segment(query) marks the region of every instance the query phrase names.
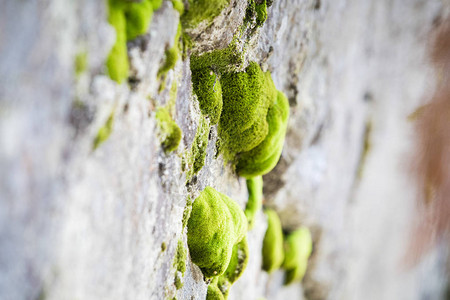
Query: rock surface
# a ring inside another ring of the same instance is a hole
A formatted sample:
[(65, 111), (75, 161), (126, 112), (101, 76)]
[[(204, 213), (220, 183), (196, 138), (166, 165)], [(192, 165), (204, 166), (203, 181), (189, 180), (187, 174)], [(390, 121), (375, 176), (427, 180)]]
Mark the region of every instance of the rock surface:
[[(148, 34), (128, 44), (133, 82), (119, 85), (105, 75), (105, 59), (115, 39), (114, 31), (107, 21), (105, 1), (31, 0), (29, 1), (0, 1), (0, 299), (172, 299), (204, 299), (207, 287), (198, 268), (188, 260), (183, 289), (176, 292), (172, 262), (179, 238), (186, 244), (186, 233), (182, 226), (183, 211), (188, 197), (194, 198), (208, 185), (233, 198), (244, 208), (247, 198), (245, 180), (236, 176), (219, 155), (216, 159), (217, 128), (213, 127), (210, 133), (205, 166), (188, 187), (182, 167), (182, 156), (191, 146), (200, 116), (197, 100), (192, 93), (189, 55), (162, 79), (156, 74), (164, 61), (164, 52), (173, 45), (179, 16), (169, 0), (154, 14)], [(434, 83), (427, 59), (427, 37), (435, 21), (450, 14), (450, 2), (443, 0), (274, 0), (265, 23), (253, 37), (247, 59), (256, 60), (263, 68), (271, 71), (276, 87), (288, 96), (291, 106), (290, 122), (282, 156), (276, 168), (264, 178), (265, 205), (277, 209), (286, 230), (307, 224), (312, 230), (315, 244), (307, 275), (303, 283), (284, 287), (282, 271), (269, 275), (261, 270), (261, 245), (267, 224), (263, 212), (258, 212), (254, 229), (248, 233), (250, 257), (247, 269), (231, 290), (230, 299), (440, 299), (445, 287), (445, 248), (437, 248), (415, 267), (407, 268), (402, 265), (408, 242), (411, 223), (415, 215), (414, 191), (407, 167), (413, 127), (407, 118), (423, 101)], [(235, 0), (205, 33), (196, 33), (197, 50), (203, 51), (226, 46), (241, 23), (247, 1)], [(174, 119), (183, 131), (183, 138), (176, 152), (167, 154), (161, 149), (155, 117), (155, 107), (169, 103), (171, 86), (178, 86)], [(94, 151), (91, 143), (112, 112), (115, 117), (111, 136)], [(87, 53), (88, 68), (80, 75), (75, 75), (74, 62), (79, 53)], [(159, 91), (163, 79), (167, 88)]]

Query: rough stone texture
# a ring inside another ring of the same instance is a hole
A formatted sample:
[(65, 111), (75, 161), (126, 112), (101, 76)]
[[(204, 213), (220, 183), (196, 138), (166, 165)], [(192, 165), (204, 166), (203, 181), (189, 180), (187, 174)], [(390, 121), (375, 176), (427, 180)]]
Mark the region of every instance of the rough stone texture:
[[(104, 61), (114, 40), (114, 32), (106, 21), (105, 1), (69, 0), (0, 1), (0, 299), (163, 299), (175, 296), (173, 259), (178, 239), (187, 240), (181, 222), (187, 196), (195, 197), (205, 186), (210, 185), (233, 198), (244, 208), (247, 195), (245, 181), (237, 177), (216, 153), (217, 129), (212, 127), (205, 166), (188, 189), (181, 167), (181, 156), (192, 144), (199, 117), (199, 109), (191, 88), (189, 58), (178, 63), (165, 79), (167, 89), (158, 94), (161, 82), (156, 74), (164, 59), (164, 51), (172, 46), (177, 27), (178, 14), (169, 0), (155, 13), (148, 34), (128, 44), (133, 84), (118, 85), (105, 76)], [(436, 19), (448, 16), (450, 3), (444, 0), (275, 0), (268, 12), (269, 18), (253, 40), (248, 56), (272, 72), (276, 86), (288, 95), (291, 105), (289, 130), (281, 160), (275, 170), (265, 177), (265, 205), (276, 208), (286, 229), (305, 224), (312, 228), (315, 244), (309, 271), (302, 285), (282, 286), (283, 275), (281, 271), (269, 276), (260, 269), (261, 245), (266, 226), (262, 211), (257, 215), (255, 227), (249, 234), (250, 261), (244, 275), (231, 289), (230, 299), (302, 299), (304, 294), (309, 299), (439, 299), (446, 284), (444, 273), (445, 247), (438, 248), (414, 268), (403, 267), (401, 261), (406, 249), (411, 221), (414, 217), (414, 190), (406, 168), (413, 128), (407, 117), (423, 101), (434, 80), (426, 58), (427, 37)], [(156, 106), (168, 103), (170, 85), (178, 84), (175, 119), (183, 131), (182, 143), (175, 153), (167, 155), (160, 148), (154, 115)], [(240, 24), (246, 0), (232, 2), (206, 34), (196, 36), (201, 50), (224, 46)], [(205, 299), (206, 286), (197, 267), (189, 262), (178, 299)], [(112, 111), (115, 116), (113, 134), (96, 151), (91, 150), (93, 139)], [(88, 53), (88, 70), (76, 79), (74, 69), (75, 56), (81, 52)], [(372, 145), (367, 153), (362, 150), (366, 140)], [(162, 242), (167, 244), (167, 250), (161, 251)]]

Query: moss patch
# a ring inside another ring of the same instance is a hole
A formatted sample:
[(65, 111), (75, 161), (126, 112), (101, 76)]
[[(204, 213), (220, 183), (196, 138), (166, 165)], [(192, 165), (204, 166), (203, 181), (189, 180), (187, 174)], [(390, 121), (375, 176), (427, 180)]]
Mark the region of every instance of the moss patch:
[(122, 0), (108, 0), (108, 21), (114, 28), (116, 32), (116, 40), (108, 56), (106, 64), (109, 76), (114, 80), (119, 83), (128, 77), (129, 68), (126, 41), (134, 39), (140, 35), (145, 34), (150, 24), (153, 11), (159, 8), (162, 4), (162, 0), (144, 0), (140, 2), (130, 2)]
[(173, 8), (179, 12), (180, 16), (183, 15), (184, 11), (184, 5), (182, 0), (171, 0), (173, 7)]
[(244, 212), (247, 218), (248, 222), (248, 227), (249, 229), (253, 228), (254, 222), (254, 218), (257, 212), (261, 209), (262, 205), (263, 191), (263, 181), (262, 176), (258, 176), (251, 178), (246, 181), (248, 193), (249, 195), (247, 204)]
[(84, 71), (85, 72), (88, 66), (88, 55), (86, 51), (82, 51), (84, 52), (79, 52), (75, 57), (75, 61), (74, 66), (75, 70), (75, 74), (77, 77), (81, 75)]
[(183, 285), (183, 280), (182, 282), (186, 269), (186, 262), (187, 252), (182, 241), (178, 240), (177, 248), (176, 253), (174, 259), (173, 266), (175, 267), (176, 271), (174, 282), (175, 285), (177, 290), (181, 289)]
[(285, 258), (283, 263), (283, 267), (286, 271), (285, 284), (289, 284), (295, 281), (301, 281), (306, 271), (308, 259), (311, 254), (312, 250), (312, 240), (311, 235), (309, 229), (305, 227), (301, 227), (301, 228), (293, 232), (287, 236), (285, 243)]
[(171, 49), (166, 50), (165, 55), (165, 61), (163, 65), (159, 70), (158, 72), (158, 76), (164, 76), (170, 70), (175, 67), (175, 66), (177, 62), (180, 57), (180, 49), (181, 47), (179, 42), (182, 31), (182, 28), (180, 23), (179, 23), (177, 31), (175, 38), (174, 44)]
[(188, 0), (188, 6), (182, 18), (183, 26), (187, 28), (194, 28), (202, 22), (206, 22), (208, 26), (213, 20), (216, 17), (220, 14), (222, 10), (228, 6), (231, 0)]
[(222, 99), (222, 91), (220, 82), (217, 75), (209, 68), (204, 68), (192, 73), (192, 80), (194, 93), (196, 94), (199, 102), (199, 106), (203, 115), (208, 117), (210, 120), (212, 126), (218, 123), (222, 109), (223, 104)]
[(249, 151), (240, 154), (236, 170), (239, 175), (248, 178), (250, 178), (254, 176), (263, 175), (271, 171), (277, 163), (280, 157), (283, 148), (289, 113), (289, 104), (288, 100), (283, 93), (278, 91), (276, 101), (269, 109), (266, 119), (269, 126), (269, 132), (262, 142), (256, 147)]
[(194, 140), (191, 146), (190, 151), (185, 159), (185, 163), (187, 163), (189, 168), (187, 172), (187, 180), (191, 179), (193, 175), (197, 174), (204, 166), (207, 152), (208, 139), (210, 130), (209, 121), (203, 117), (202, 117), (199, 122)]
[(93, 148), (94, 150), (98, 148), (101, 144), (107, 140), (112, 132), (114, 121), (114, 111), (113, 111), (108, 118), (104, 126), (100, 128), (94, 140), (93, 144)]
[(170, 115), (169, 111), (166, 108), (162, 107), (157, 109), (156, 113), (156, 117), (160, 131), (161, 137), (161, 144), (165, 152), (171, 152), (177, 149), (181, 140), (182, 135), (182, 131)]
[(262, 250), (263, 258), (262, 268), (269, 273), (279, 269), (283, 262), (284, 257), (283, 240), (283, 234), (280, 220), (276, 212), (268, 209), (265, 212), (267, 216), (268, 227), (263, 240), (263, 246)]
[(191, 215), (188, 221), (187, 232), (189, 250), (192, 261), (199, 266), (206, 278), (210, 278), (222, 275), (227, 269), (232, 257), (234, 246), (244, 238), (247, 230), (247, 224), (245, 216), (243, 212), (234, 200), (210, 187), (206, 187), (194, 201)]
[(206, 300), (224, 300), (224, 296), (223, 295), (217, 284), (218, 282), (218, 277), (215, 277), (209, 285), (207, 291), (207, 293)]

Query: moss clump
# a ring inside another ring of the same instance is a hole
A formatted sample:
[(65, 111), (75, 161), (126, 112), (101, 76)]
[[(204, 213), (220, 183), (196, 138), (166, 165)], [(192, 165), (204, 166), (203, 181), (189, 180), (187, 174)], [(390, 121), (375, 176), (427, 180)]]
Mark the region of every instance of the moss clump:
[(269, 108), (266, 120), (269, 125), (269, 132), (263, 141), (256, 147), (249, 151), (240, 154), (236, 168), (237, 173), (241, 176), (248, 178), (255, 176), (266, 174), (274, 168), (278, 161), (282, 151), (287, 125), (289, 113), (289, 102), (283, 93), (278, 91), (277, 97), (275, 103)]
[(206, 22), (208, 26), (213, 20), (216, 17), (220, 14), (222, 10), (230, 4), (230, 0), (188, 0), (188, 6), (183, 16), (182, 15), (183, 26), (187, 28), (194, 28), (201, 23)]
[(244, 212), (246, 216), (248, 221), (248, 225), (249, 229), (253, 228), (255, 214), (260, 210), (262, 206), (263, 190), (263, 181), (262, 176), (258, 176), (251, 178), (246, 181), (248, 193), (249, 195), (247, 204)]
[(182, 279), (184, 276), (186, 269), (186, 262), (187, 252), (181, 240), (179, 240), (177, 246), (177, 248), (173, 264), (174, 268), (175, 266), (176, 272), (174, 282), (177, 290), (182, 288), (183, 284)]
[(106, 141), (112, 132), (114, 121), (114, 112), (112, 112), (108, 118), (104, 126), (100, 128), (94, 140), (93, 144), (93, 148), (94, 150), (98, 148), (102, 143)]
[(172, 118), (170, 114), (166, 108), (161, 107), (157, 109), (156, 113), (156, 117), (161, 133), (161, 142), (163, 149), (167, 152), (171, 152), (177, 149), (182, 137), (182, 133), (180, 128)]
[(255, 7), (256, 13), (256, 23), (258, 26), (262, 26), (266, 20), (267, 18), (267, 7), (266, 0), (263, 0), (261, 4), (257, 4)]
[(162, 242), (161, 245), (161, 252), (165, 252), (165, 251), (167, 248), (167, 244), (164, 242)]
[(135, 38), (140, 35), (145, 34), (150, 24), (153, 11), (159, 8), (162, 4), (162, 0), (144, 0), (140, 2), (130, 2), (122, 0), (108, 0), (108, 21), (114, 28), (116, 32), (116, 40), (108, 56), (106, 64), (109, 76), (114, 80), (119, 83), (128, 77), (129, 67), (126, 42)]
[(301, 227), (301, 228), (293, 232), (287, 236), (285, 243), (285, 258), (283, 263), (283, 267), (286, 271), (285, 285), (289, 284), (295, 281), (301, 281), (306, 271), (308, 259), (311, 254), (312, 250), (312, 240), (311, 235), (309, 229), (305, 227)]
[(247, 230), (247, 223), (243, 212), (234, 200), (210, 187), (206, 187), (194, 201), (191, 215), (188, 221), (187, 231), (188, 245), (192, 261), (199, 266), (206, 278), (216, 277), (222, 275), (227, 269), (231, 261), (234, 246), (244, 238)]
[(172, 1), (173, 8), (179, 12), (180, 16), (183, 15), (184, 11), (184, 5), (182, 0), (172, 0), (171, 3)]
[(218, 284), (218, 277), (215, 277), (209, 285), (207, 291), (207, 293), (206, 300), (224, 300), (224, 297), (222, 293), (217, 284)]
[(75, 57), (75, 74), (77, 77), (79, 76), (87, 69), (88, 65), (88, 55), (86, 51), (85, 51), (78, 53)]
[(245, 26), (251, 30), (255, 30), (257, 28), (262, 26), (266, 20), (268, 15), (267, 12), (267, 7), (271, 5), (272, 1), (263, 0), (260, 4), (257, 4), (255, 0), (248, 0), (248, 4), (246, 9), (246, 13), (244, 19), (244, 26)]
[(192, 206), (193, 202), (190, 196), (189, 195), (186, 201), (186, 205), (185, 208), (183, 212), (182, 225), (183, 230), (187, 225), (188, 220), (190, 216), (192, 210)]
[(269, 73), (263, 73), (261, 69), (257, 63), (251, 62), (245, 72), (231, 73), (227, 73), (222, 76), (221, 80), (223, 95), (223, 108), (219, 124), (219, 133), (228, 151), (234, 154), (251, 150), (262, 142), (269, 132), (269, 126), (266, 117), (269, 108), (275, 99), (277, 94), (275, 87)]
[(227, 269), (224, 274), (219, 277), (217, 284), (219, 288), (225, 299), (227, 299), (230, 289), (232, 285), (242, 274), (246, 267), (248, 262), (249, 254), (247, 238), (244, 238), (241, 242), (237, 243), (233, 248), (233, 252)]
[(192, 77), (193, 89), (197, 97), (199, 102), (199, 106), (203, 115), (209, 117), (211, 124), (212, 125), (218, 124), (223, 105), (222, 98), (222, 91), (220, 82), (217, 75), (209, 68), (205, 68), (192, 73)]
[(284, 257), (283, 240), (283, 234), (280, 220), (276, 212), (272, 210), (266, 210), (265, 212), (267, 216), (268, 227), (263, 240), (263, 246), (262, 251), (263, 261), (262, 268), (269, 273), (279, 269), (283, 262)]

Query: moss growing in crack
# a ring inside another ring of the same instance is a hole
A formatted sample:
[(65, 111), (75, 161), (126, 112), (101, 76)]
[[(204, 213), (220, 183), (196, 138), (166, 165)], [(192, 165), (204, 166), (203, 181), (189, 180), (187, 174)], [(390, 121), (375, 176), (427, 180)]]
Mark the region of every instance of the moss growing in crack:
[(283, 267), (286, 271), (285, 284), (289, 284), (295, 281), (300, 281), (302, 280), (307, 268), (308, 259), (311, 254), (312, 250), (312, 240), (311, 235), (309, 229), (305, 227), (301, 227), (301, 228), (293, 232), (287, 236), (285, 243), (285, 258), (283, 263)]
[(269, 132), (269, 126), (266, 117), (269, 108), (276, 98), (277, 92), (269, 73), (263, 73), (261, 69), (257, 63), (251, 62), (244, 72), (230, 73), (223, 74), (221, 80), (223, 95), (223, 108), (219, 124), (219, 134), (222, 138), (227, 151), (233, 156), (238, 153), (248, 151), (254, 148), (262, 142)]
[(233, 251), (231, 259), (227, 269), (223, 275), (218, 278), (217, 285), (224, 297), (224, 300), (228, 298), (229, 291), (232, 285), (242, 274), (247, 266), (249, 255), (248, 244), (246, 236), (242, 241), (238, 243), (233, 247)]
[(126, 42), (135, 38), (140, 35), (145, 34), (149, 26), (153, 12), (161, 6), (163, 0), (144, 0), (140, 2), (130, 2), (122, 0), (108, 0), (108, 21), (114, 28), (116, 32), (116, 40), (108, 56), (106, 64), (109, 76), (114, 80), (119, 83), (128, 77), (129, 67)]
[(256, 22), (258, 26), (262, 26), (266, 20), (267, 18), (267, 7), (266, 0), (263, 0), (261, 4), (256, 4), (255, 8), (256, 12)]
[(188, 6), (182, 18), (183, 24), (186, 28), (193, 28), (200, 24), (200, 23), (205, 22), (209, 25), (213, 20), (216, 17), (220, 14), (222, 10), (230, 4), (230, 0), (188, 0)]
[(257, 4), (255, 0), (248, 0), (248, 2), (244, 19), (244, 23), (246, 27), (250, 27), (253, 30), (263, 25), (267, 18), (267, 7), (271, 5), (272, 1), (263, 0), (260, 4)]
[(193, 175), (197, 174), (204, 166), (207, 152), (208, 139), (210, 130), (209, 121), (202, 116), (198, 125), (196, 134), (189, 153), (186, 159), (187, 163), (190, 167), (187, 173), (187, 180), (191, 179)]
[(189, 219), (192, 209), (192, 206), (193, 202), (190, 196), (189, 195), (186, 201), (186, 205), (184, 211), (183, 210), (182, 226), (183, 230), (187, 225), (187, 223)]
[(167, 108), (161, 107), (156, 110), (156, 118), (158, 122), (158, 127), (160, 128), (161, 136), (161, 142), (163, 149), (167, 152), (171, 152), (177, 149), (179, 144), (181, 140), (182, 134), (181, 130), (174, 120), (172, 118)]
[(267, 216), (268, 226), (263, 240), (263, 244), (262, 253), (263, 259), (262, 268), (269, 273), (279, 269), (283, 262), (284, 257), (283, 240), (283, 234), (280, 220), (277, 213), (274, 211), (269, 209), (265, 211)]
[(175, 256), (173, 264), (174, 268), (175, 266), (176, 272), (174, 282), (175, 285), (177, 290), (181, 289), (183, 285), (183, 279), (186, 269), (186, 262), (187, 252), (182, 241), (178, 239), (178, 242)]
[(104, 126), (100, 128), (94, 140), (93, 144), (93, 148), (94, 150), (98, 148), (102, 143), (106, 141), (112, 132), (114, 121), (114, 110), (109, 116)]
[(222, 275), (227, 269), (231, 260), (234, 246), (244, 238), (247, 230), (247, 224), (245, 216), (242, 210), (234, 200), (210, 187), (206, 187), (194, 201), (191, 215), (188, 221), (187, 231), (188, 245), (191, 258), (194, 263), (198, 265), (206, 278), (210, 278)]
[(236, 170), (239, 175), (248, 178), (250, 178), (254, 176), (263, 175), (271, 171), (277, 163), (280, 157), (284, 143), (289, 113), (289, 102), (283, 93), (278, 91), (275, 103), (269, 108), (266, 119), (269, 126), (269, 132), (262, 142), (256, 147), (247, 152), (241, 153), (239, 156), (238, 163), (236, 167)]
[(260, 210), (262, 206), (263, 190), (263, 181), (262, 176), (258, 176), (251, 178), (246, 181), (248, 193), (249, 195), (247, 204), (244, 212), (247, 218), (248, 222), (248, 228), (252, 230), (254, 223), (254, 218), (256, 213)]

